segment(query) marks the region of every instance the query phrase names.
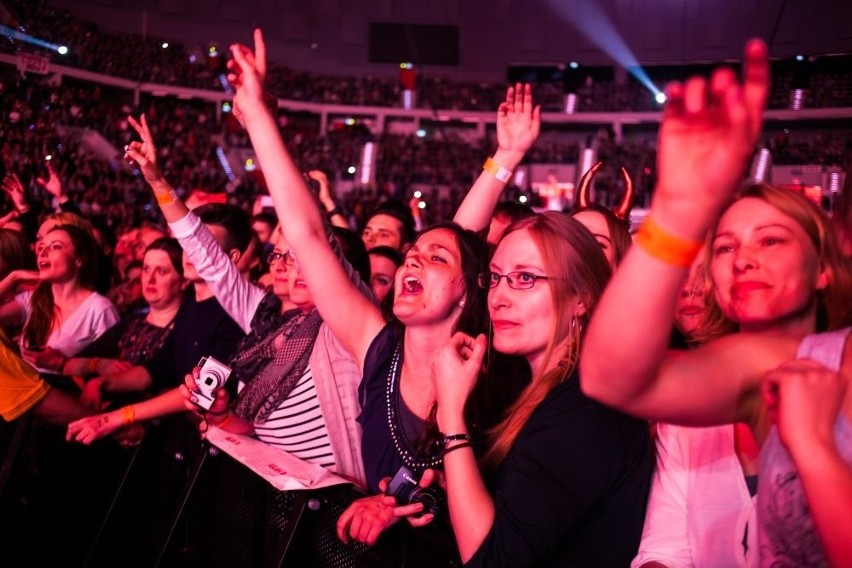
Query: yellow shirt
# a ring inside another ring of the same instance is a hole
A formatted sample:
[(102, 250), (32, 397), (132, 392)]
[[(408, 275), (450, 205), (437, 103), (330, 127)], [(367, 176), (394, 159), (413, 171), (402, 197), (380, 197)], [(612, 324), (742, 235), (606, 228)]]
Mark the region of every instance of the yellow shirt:
[(10, 346), (9, 342), (5, 335), (0, 330), (0, 416), (7, 421), (12, 421), (28, 411), (45, 397), (51, 388), (39, 375), (35, 369), (20, 358)]

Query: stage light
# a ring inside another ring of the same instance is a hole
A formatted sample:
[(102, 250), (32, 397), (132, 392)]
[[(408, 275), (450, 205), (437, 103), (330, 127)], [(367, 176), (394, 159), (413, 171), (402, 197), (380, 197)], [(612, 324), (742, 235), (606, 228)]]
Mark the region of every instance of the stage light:
[(348, 118), (345, 120), (345, 124), (348, 126), (352, 126), (356, 124), (356, 120), (353, 118)]
[(658, 92), (655, 96), (655, 99), (658, 104), (663, 104), (665, 103), (667, 99), (666, 95), (662, 92)]
[(525, 204), (528, 200), (527, 196), (523, 195), (522, 194), (519, 198), (519, 202), (523, 204)]
[(231, 112), (232, 108), (231, 104), (228, 102), (224, 102), (221, 108), (223, 112), (227, 113)]
[(416, 131), (416, 136), (420, 138), (422, 138), (426, 137), (427, 133), (426, 130), (425, 130), (421, 128)]
[(565, 20), (573, 23), (576, 29), (590, 42), (609, 55), (635, 78), (656, 96), (662, 92), (651, 80), (612, 23), (598, 4), (593, 1), (584, 2), (568, 3), (561, 0), (548, 0), (551, 8)]
[(414, 192), (413, 196), (418, 199), (422, 197), (422, 192), (418, 190)]
[(576, 69), (579, 67), (579, 63), (575, 61), (571, 61), (568, 66), (572, 69)]
[(13, 29), (1, 24), (0, 25), (0, 34), (9, 38), (22, 41), (31, 44), (39, 46), (49, 50), (54, 50), (63, 55), (67, 54), (70, 50), (67, 46), (55, 44), (35, 37), (22, 32), (25, 28), (21, 27), (20, 30)]
[(800, 54), (795, 56), (796, 61), (804, 61), (805, 58), (804, 55), (803, 55)]
[(419, 209), (425, 209), (427, 205), (426, 202), (421, 200), (422, 201), (419, 201), (417, 206), (418, 206)]
[(356, 171), (356, 167), (354, 166), (349, 166), (347, 170), (348, 173), (350, 174), (354, 174)]
[(164, 49), (167, 49), (169, 47), (169, 43), (168, 42), (164, 42), (162, 45), (163, 50)]

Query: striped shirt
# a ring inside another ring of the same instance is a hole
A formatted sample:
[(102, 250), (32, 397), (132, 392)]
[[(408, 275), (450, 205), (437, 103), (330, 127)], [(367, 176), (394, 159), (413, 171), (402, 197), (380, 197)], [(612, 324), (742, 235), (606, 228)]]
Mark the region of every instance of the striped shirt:
[(335, 462), (326, 423), (321, 411), (311, 370), (309, 365), (286, 399), (270, 414), (265, 422), (255, 421), (254, 426), (255, 432), (259, 440), (282, 449), (305, 461), (320, 465), (334, 471)]

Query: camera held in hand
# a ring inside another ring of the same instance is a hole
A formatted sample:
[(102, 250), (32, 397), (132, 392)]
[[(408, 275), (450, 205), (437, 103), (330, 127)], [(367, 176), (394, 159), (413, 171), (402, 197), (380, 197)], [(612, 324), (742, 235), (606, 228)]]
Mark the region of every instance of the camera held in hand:
[(196, 386), (192, 393), (196, 399), (196, 403), (205, 410), (209, 410), (215, 398), (215, 391), (224, 386), (231, 373), (231, 368), (212, 357), (202, 357), (198, 365), (200, 367), (197, 378), (195, 380)]
[(422, 503), (424, 507), (421, 516), (430, 513), (436, 516), (441, 511), (444, 500), (443, 492), (436, 488), (426, 487), (420, 487), (418, 481), (413, 472), (406, 467), (402, 466), (389, 484), (388, 494), (394, 497), (399, 505), (404, 505), (418, 503)]

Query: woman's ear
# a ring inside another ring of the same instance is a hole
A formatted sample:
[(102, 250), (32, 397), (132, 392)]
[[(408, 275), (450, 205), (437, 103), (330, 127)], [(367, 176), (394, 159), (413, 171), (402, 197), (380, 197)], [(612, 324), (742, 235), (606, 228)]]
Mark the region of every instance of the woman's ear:
[(586, 304), (581, 300), (577, 300), (574, 306), (574, 309), (572, 315), (577, 318), (580, 318), (586, 314), (588, 310)]

